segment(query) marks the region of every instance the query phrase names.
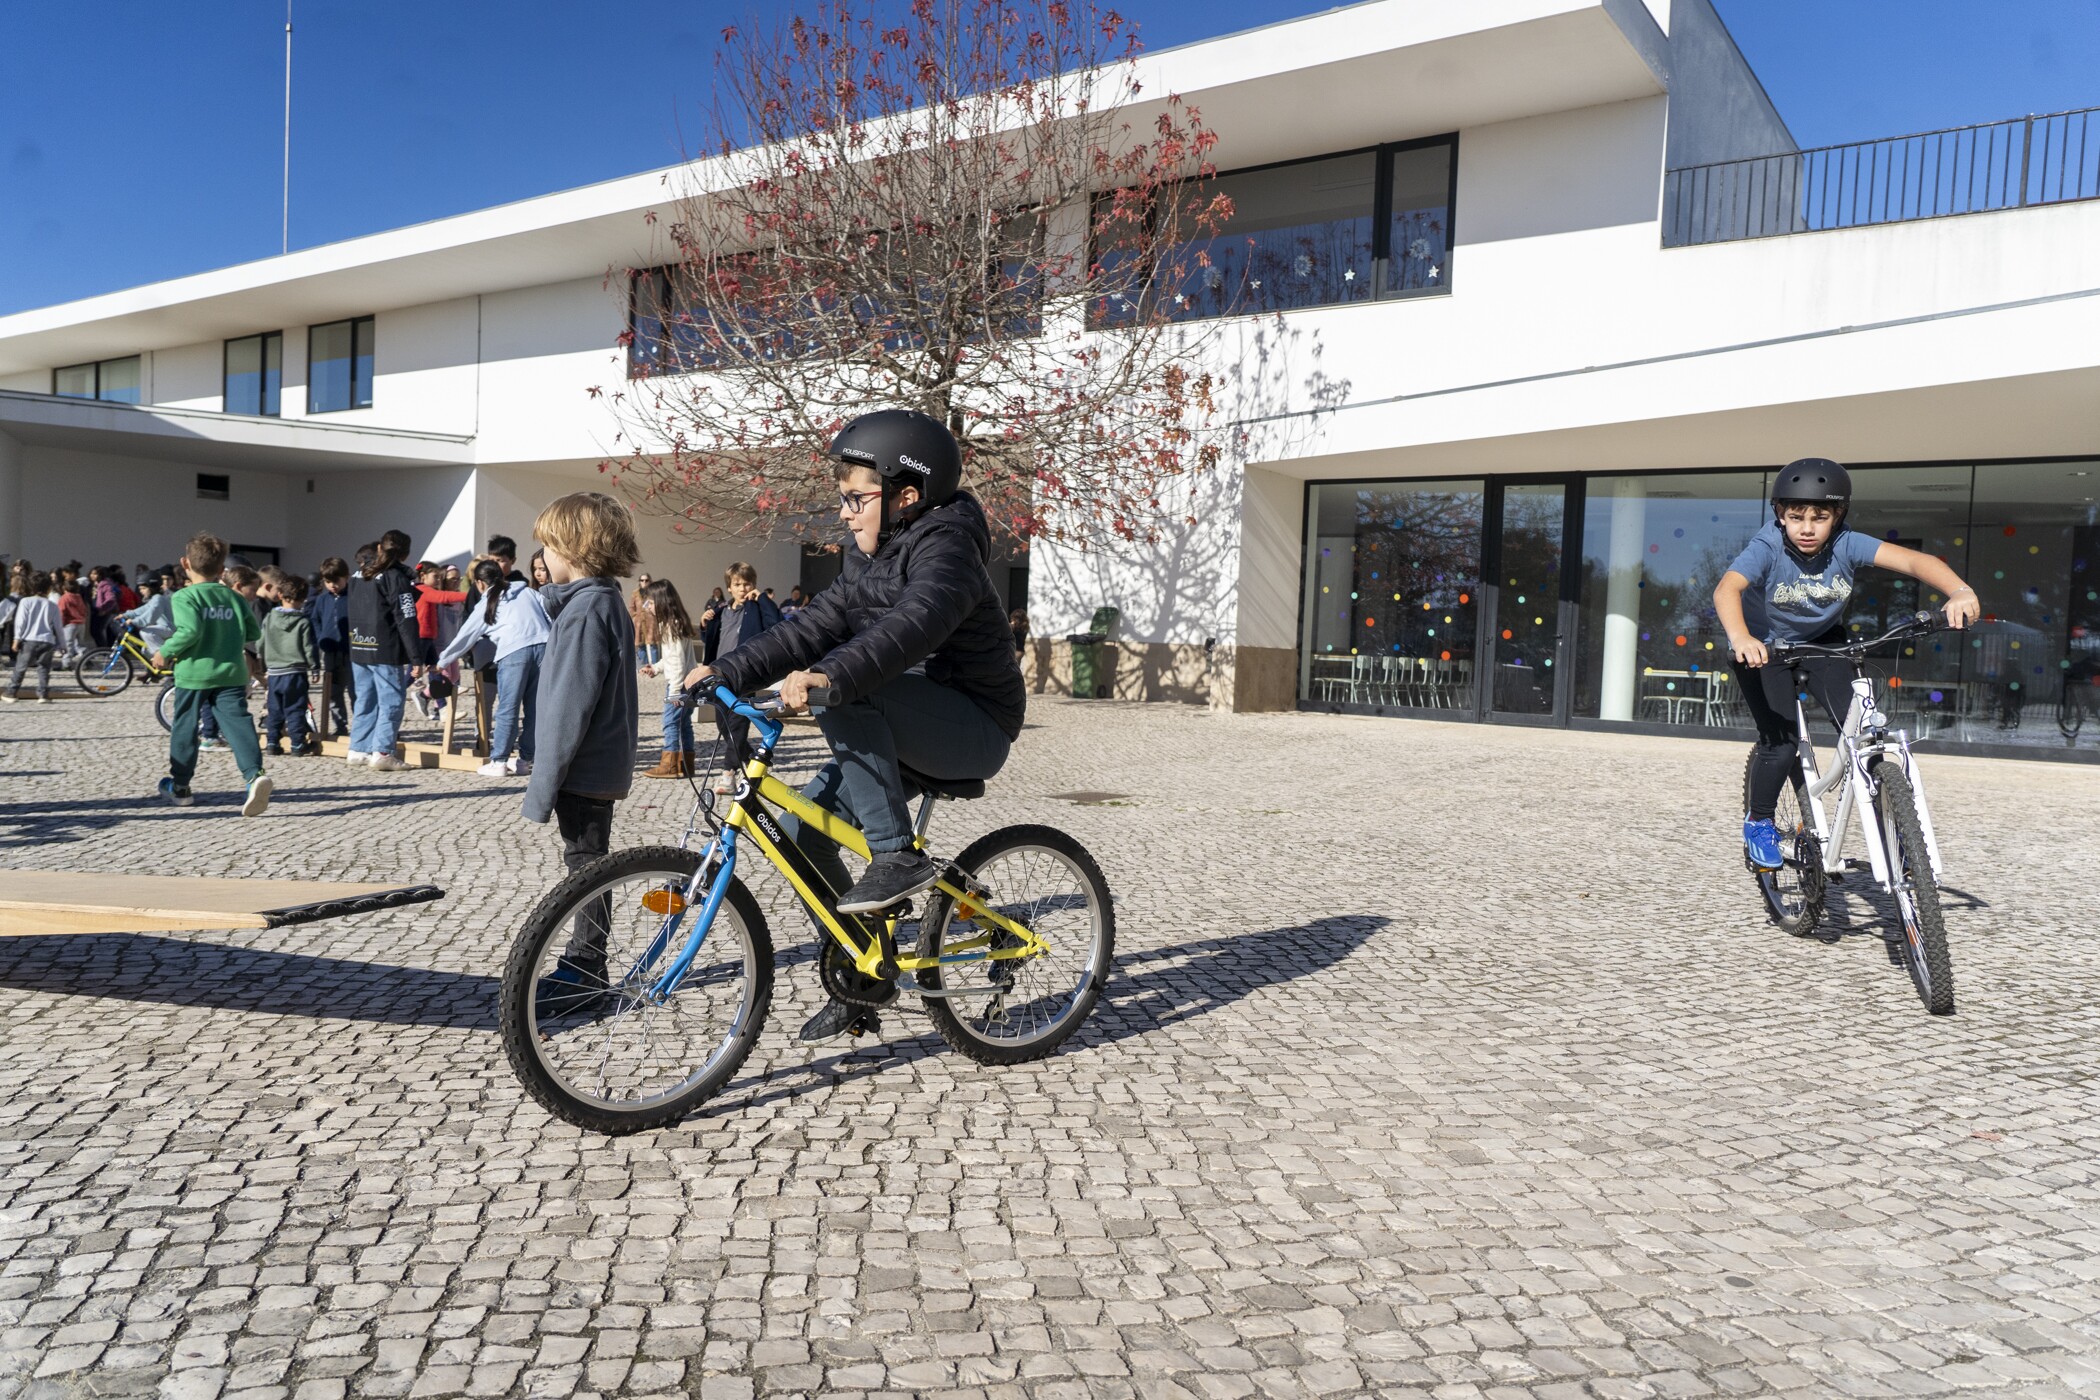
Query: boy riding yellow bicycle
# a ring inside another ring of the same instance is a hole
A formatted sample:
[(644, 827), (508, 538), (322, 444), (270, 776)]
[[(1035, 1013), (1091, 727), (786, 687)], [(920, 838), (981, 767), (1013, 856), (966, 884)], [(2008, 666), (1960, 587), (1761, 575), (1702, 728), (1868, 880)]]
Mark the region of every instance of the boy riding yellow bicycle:
[[(840, 490), (839, 518), (848, 531), (841, 577), (791, 618), (682, 678), (688, 691), (711, 680), (741, 694), (778, 682), (783, 708), (805, 708), (812, 692), (835, 691), (837, 700), (814, 711), (834, 756), (803, 791), (811, 801), (862, 828), (873, 856), (866, 871), (850, 884), (835, 843), (791, 820), (782, 824), (840, 895), (835, 908), (845, 915), (886, 910), (935, 885), (940, 869), (915, 845), (904, 769), (946, 782), (989, 778), (999, 771), (1022, 727), (1026, 695), (1006, 615), (990, 578), (990, 532), (982, 507), (961, 487), (961, 451), (949, 428), (925, 413), (892, 408), (853, 419), (829, 448)], [(833, 999), (801, 1029), (806, 1042), (877, 1029), (875, 1012)]]

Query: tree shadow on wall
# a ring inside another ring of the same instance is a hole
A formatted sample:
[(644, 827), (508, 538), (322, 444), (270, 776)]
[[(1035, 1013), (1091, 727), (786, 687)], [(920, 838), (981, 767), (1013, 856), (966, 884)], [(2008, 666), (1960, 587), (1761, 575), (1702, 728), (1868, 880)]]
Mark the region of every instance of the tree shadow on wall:
[[(1047, 638), (1083, 624), (1096, 606), (1109, 603), (1123, 609), (1115, 637), (1231, 640), (1235, 635), (1247, 468), (1296, 456), (1349, 399), (1352, 382), (1327, 373), (1320, 336), (1277, 315), (1235, 322), (1214, 342), (1218, 359), (1226, 363), (1216, 416), (1200, 438), (1219, 445), (1224, 453), (1217, 469), (1167, 480), (1160, 487), (1161, 540), (1149, 544), (1102, 539), (1080, 548), (1049, 546), (1030, 551), (1030, 590), (1052, 608), (1042, 620)], [(1134, 698), (1197, 701), (1207, 698), (1210, 680), (1205, 659), (1162, 656), (1139, 641), (1108, 657), (1123, 674), (1110, 678), (1111, 693)], [(1038, 651), (1038, 693), (1047, 688), (1042, 678), (1046, 651)]]

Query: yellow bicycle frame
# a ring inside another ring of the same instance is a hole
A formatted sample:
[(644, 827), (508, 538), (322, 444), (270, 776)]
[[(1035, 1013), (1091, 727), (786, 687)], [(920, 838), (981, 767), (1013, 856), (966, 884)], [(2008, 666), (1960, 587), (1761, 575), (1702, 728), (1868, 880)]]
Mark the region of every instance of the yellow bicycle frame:
[[(874, 977), (885, 953), (881, 939), (857, 937), (847, 925), (861, 920), (843, 920), (783, 851), (784, 834), (759, 804), (763, 802), (794, 816), (800, 823), (866, 860), (872, 857), (864, 834), (851, 823), (823, 809), (770, 775), (765, 759), (754, 756), (745, 769), (746, 783), (733, 800), (723, 824), (751, 838), (822, 926), (852, 956), (857, 971)], [(1029, 929), (997, 912), (981, 899), (944, 875), (933, 888), (951, 900), (959, 916), (993, 931), (944, 947), (939, 957), (898, 956), (895, 963), (902, 973), (934, 968), (949, 959), (968, 954), (968, 961), (1024, 959), (1048, 951), (1048, 945)], [(993, 948), (995, 932), (1020, 940), (1018, 946)], [(893, 916), (883, 923), (893, 945), (898, 920)], [(915, 838), (915, 848), (924, 849), (924, 842)]]

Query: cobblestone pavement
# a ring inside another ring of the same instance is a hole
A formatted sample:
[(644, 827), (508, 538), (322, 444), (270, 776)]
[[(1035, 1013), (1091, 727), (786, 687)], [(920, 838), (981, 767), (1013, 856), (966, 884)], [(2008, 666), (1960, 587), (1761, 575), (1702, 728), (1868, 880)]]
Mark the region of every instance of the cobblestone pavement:
[[(1871, 931), (1796, 941), (1763, 924), (1733, 844), (1743, 751), (1734, 744), (1298, 715), (1231, 717), (1172, 707), (1044, 702), (990, 800), (951, 808), (935, 831), (948, 848), (1012, 820), (1062, 824), (1096, 851), (1119, 897), (1119, 972), (1093, 1022), (1049, 1061), (988, 1070), (947, 1051), (920, 1018), (892, 1016), (888, 1044), (843, 1053), (790, 1039), (816, 999), (807, 962), (787, 967), (761, 1050), (717, 1105), (673, 1129), (609, 1141), (552, 1122), (513, 1081), (493, 1031), (494, 972), (527, 906), (559, 873), (555, 836), (517, 818), (517, 783), (279, 760), (279, 799), (264, 820), (238, 820), (228, 760), (210, 758), (195, 810), (146, 804), (163, 743), (141, 699), (0, 712), (0, 865), (441, 882), (441, 905), (275, 932), (11, 939), (0, 952), (0, 1396), (774, 1395), (1660, 1397), (2100, 1394), (2100, 1135), (2099, 770), (1935, 757), (1928, 768), (1947, 845), (1960, 1014), (1929, 1019)], [(617, 844), (673, 837), (684, 816), (674, 785), (646, 782), (618, 814)], [(762, 877), (782, 945), (800, 930)], [(1087, 807), (1053, 797), (1082, 789), (1125, 795)]]

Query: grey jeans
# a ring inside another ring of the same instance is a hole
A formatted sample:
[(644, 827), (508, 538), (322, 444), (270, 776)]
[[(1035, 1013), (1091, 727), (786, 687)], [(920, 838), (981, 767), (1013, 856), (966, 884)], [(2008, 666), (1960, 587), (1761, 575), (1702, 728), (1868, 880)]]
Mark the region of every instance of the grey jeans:
[[(802, 792), (816, 805), (845, 817), (863, 831), (876, 854), (907, 849), (913, 839), (902, 765), (939, 780), (989, 779), (1004, 765), (1011, 743), (996, 723), (966, 695), (916, 674), (907, 674), (852, 704), (818, 709), (814, 715), (834, 755)], [(799, 823), (789, 816), (782, 827), (840, 893), (852, 884), (834, 843), (815, 833), (801, 834)]]

